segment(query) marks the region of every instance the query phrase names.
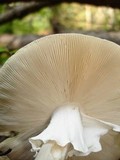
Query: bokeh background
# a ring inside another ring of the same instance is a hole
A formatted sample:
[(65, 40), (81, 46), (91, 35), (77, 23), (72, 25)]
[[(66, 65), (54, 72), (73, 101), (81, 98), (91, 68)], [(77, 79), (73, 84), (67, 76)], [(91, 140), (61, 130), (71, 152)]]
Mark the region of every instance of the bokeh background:
[(0, 65), (3, 65), (6, 60), (20, 48), (34, 40), (49, 34), (74, 32), (79, 33), (88, 34), (103, 38), (110, 40), (120, 45), (120, 0), (112, 0), (110, 4), (106, 2), (102, 4), (101, 0), (98, 3), (94, 1), (87, 1), (87, 2), (83, 0), (79, 1), (70, 1), (50, 0), (44, 0), (44, 2), (39, 0), (28, 1), (29, 0), (1, 0), (0, 7)]

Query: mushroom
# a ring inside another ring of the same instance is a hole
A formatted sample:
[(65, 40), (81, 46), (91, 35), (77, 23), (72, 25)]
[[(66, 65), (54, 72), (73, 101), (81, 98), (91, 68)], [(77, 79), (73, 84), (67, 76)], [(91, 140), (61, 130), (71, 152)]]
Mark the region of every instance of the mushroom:
[(62, 160), (67, 159), (96, 160), (116, 160), (120, 158), (120, 47), (117, 45), (109, 41), (89, 36), (78, 34), (58, 34), (56, 35), (51, 35), (34, 41), (21, 49), (4, 64), (0, 71), (0, 130), (1, 134), (14, 132), (19, 134), (11, 138), (8, 138), (0, 144), (0, 148), (10, 148), (13, 150), (8, 155), (13, 160), (27, 160), (33, 159), (29, 150), (31, 144), (33, 153), (35, 151), (35, 160)]

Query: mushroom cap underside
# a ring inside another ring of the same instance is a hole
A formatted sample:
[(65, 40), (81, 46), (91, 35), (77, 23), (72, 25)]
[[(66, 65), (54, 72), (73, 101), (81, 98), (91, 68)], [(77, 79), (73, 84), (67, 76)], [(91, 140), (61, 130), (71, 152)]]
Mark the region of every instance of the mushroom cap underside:
[(56, 35), (51, 35), (37, 40), (29, 44), (21, 49), (6, 62), (0, 71), (0, 120), (1, 130), (9, 129), (13, 128), (13, 131), (17, 126), (18, 131), (31, 130), (31, 126), (35, 128), (43, 128), (51, 116), (55, 109), (66, 104), (74, 104), (80, 107), (80, 110), (84, 113), (92, 117), (116, 124), (120, 125), (120, 47), (114, 43), (101, 39), (89, 36), (78, 34), (58, 34)]

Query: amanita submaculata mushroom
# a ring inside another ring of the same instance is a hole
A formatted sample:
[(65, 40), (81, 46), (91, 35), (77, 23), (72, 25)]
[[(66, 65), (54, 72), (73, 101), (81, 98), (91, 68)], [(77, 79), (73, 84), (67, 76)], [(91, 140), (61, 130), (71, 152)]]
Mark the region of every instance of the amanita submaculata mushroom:
[(5, 139), (0, 145), (1, 148), (7, 147), (12, 149), (11, 153), (8, 154), (12, 160), (26, 160), (34, 159), (30, 154), (29, 145), (32, 144), (32, 151), (35, 152), (35, 160), (62, 160), (69, 159), (92, 160), (118, 160), (120, 157), (120, 47), (117, 45), (109, 41), (89, 36), (78, 34), (58, 34), (44, 37), (29, 44), (21, 49), (4, 64), (0, 71), (0, 127), (1, 135), (13, 131), (18, 133), (16, 137)]

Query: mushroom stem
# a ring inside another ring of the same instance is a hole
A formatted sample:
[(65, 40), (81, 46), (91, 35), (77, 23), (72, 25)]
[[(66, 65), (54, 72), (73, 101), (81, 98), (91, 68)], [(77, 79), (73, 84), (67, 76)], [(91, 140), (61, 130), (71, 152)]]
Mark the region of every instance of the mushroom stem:
[(45, 144), (44, 143), (40, 150), (35, 159), (36, 160), (48, 160), (49, 157), (49, 160), (65, 160), (66, 158), (67, 153), (68, 149), (68, 145), (64, 147), (59, 146), (55, 143), (49, 142)]
[(39, 152), (35, 160), (48, 160), (46, 159), (53, 160), (63, 160), (68, 157), (72, 157), (73, 155), (78, 156), (85, 156), (91, 153), (92, 152), (97, 152), (103, 149), (100, 143), (100, 137), (107, 133), (108, 131), (112, 129), (115, 131), (120, 132), (120, 126), (99, 120), (88, 116), (83, 113), (79, 110), (79, 107), (72, 105), (67, 105), (69, 106), (65, 106), (61, 107), (55, 111), (47, 128), (41, 133), (35, 137), (31, 137), (28, 141), (32, 144), (33, 151)]

